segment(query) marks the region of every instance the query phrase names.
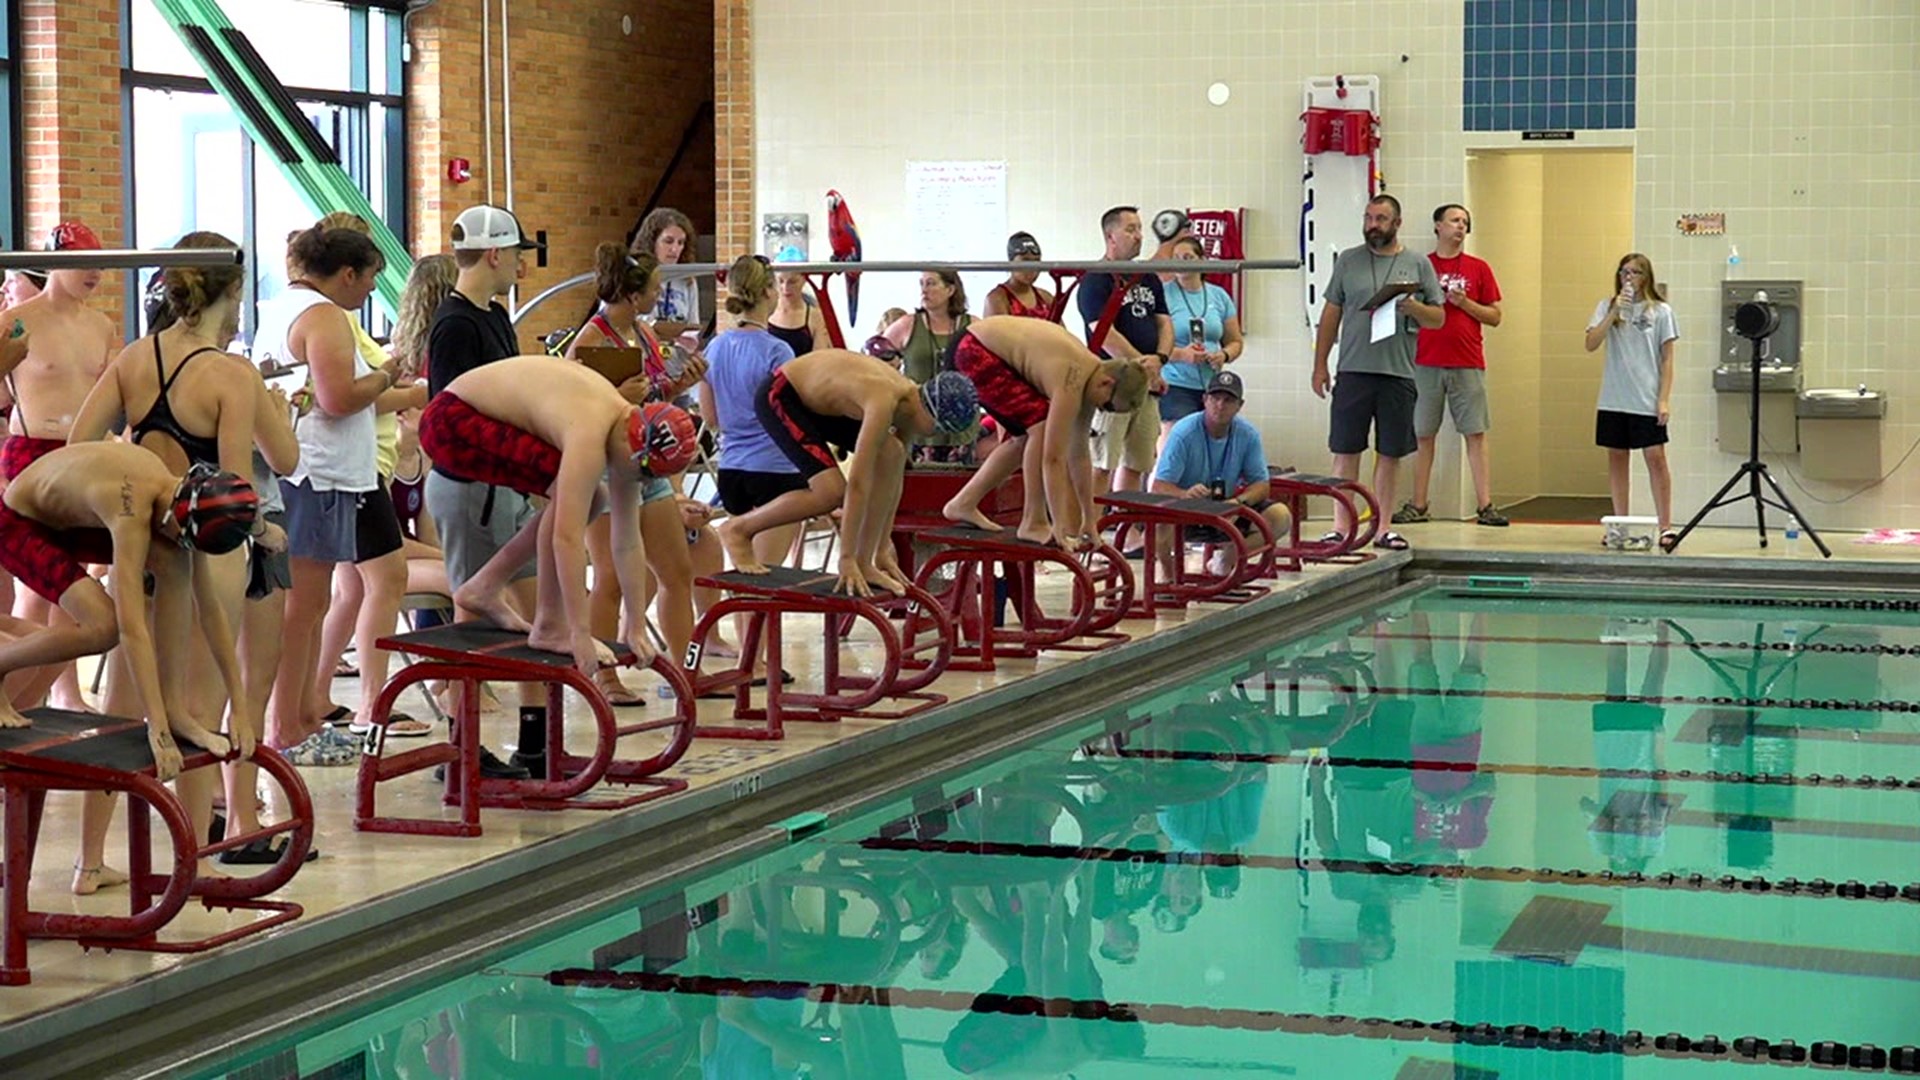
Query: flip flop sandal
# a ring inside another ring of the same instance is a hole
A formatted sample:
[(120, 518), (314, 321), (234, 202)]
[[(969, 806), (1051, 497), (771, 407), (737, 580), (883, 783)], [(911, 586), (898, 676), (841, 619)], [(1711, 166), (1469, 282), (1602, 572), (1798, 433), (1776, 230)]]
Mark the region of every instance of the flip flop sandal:
[(358, 678), (360, 674), (358, 668), (343, 661), (335, 667), (334, 678), (344, 678), (351, 679)]
[(1678, 544), (1680, 537), (1676, 530), (1670, 529), (1662, 531), (1658, 542), (1662, 553), (1670, 553)]
[(321, 718), (323, 723), (332, 724), (349, 718), (354, 715), (353, 710), (345, 706), (337, 706)]
[[(434, 730), (433, 726), (408, 714), (396, 711), (389, 714), (385, 727), (388, 737), (407, 738), (421, 738), (431, 736)], [(364, 736), (374, 725), (355, 722), (348, 727), (349, 731), (357, 736)]]
[(1402, 551), (1407, 550), (1410, 546), (1409, 542), (1397, 532), (1388, 531), (1380, 535), (1374, 542), (1373, 546), (1382, 550)]
[[(222, 865), (273, 865), (279, 862), (285, 849), (286, 837), (264, 837), (253, 841), (241, 847), (227, 850), (220, 853), (217, 858)], [(310, 848), (303, 862), (312, 862), (320, 856), (319, 850)], [(278, 844), (273, 841), (280, 840)]]

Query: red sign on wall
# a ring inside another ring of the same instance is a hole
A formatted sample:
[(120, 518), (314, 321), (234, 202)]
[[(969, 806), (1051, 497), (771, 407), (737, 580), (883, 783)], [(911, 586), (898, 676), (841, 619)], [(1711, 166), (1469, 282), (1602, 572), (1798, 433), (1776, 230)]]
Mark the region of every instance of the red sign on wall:
[[(1246, 258), (1244, 242), (1245, 232), (1245, 208), (1234, 210), (1216, 210), (1188, 209), (1189, 229), (1203, 245), (1206, 259), (1237, 260)], [(1224, 289), (1233, 300), (1238, 311), (1243, 333), (1248, 329), (1244, 298), (1244, 272), (1233, 274), (1208, 274), (1205, 280)]]

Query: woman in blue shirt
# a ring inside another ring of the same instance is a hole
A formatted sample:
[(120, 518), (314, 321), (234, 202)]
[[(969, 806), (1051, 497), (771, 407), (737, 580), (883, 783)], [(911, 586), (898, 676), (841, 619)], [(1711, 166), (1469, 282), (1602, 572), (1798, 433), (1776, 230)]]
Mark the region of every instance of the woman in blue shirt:
[[(1178, 275), (1166, 290), (1166, 304), (1175, 332), (1175, 346), (1161, 372), (1167, 388), (1159, 403), (1163, 441), (1174, 422), (1202, 410), (1204, 392), (1215, 374), (1240, 357), (1244, 344), (1236, 305), (1224, 288), (1205, 282), (1198, 272)], [(1182, 261), (1198, 261), (1204, 256), (1200, 240), (1189, 236), (1176, 240), (1171, 258)]]
[[(744, 514), (792, 492), (806, 492), (807, 481), (777, 446), (758, 417), (755, 399), (776, 368), (795, 358), (791, 347), (768, 332), (768, 320), (776, 305), (775, 275), (765, 258), (750, 254), (735, 261), (728, 273), (725, 309), (739, 318), (738, 325), (714, 337), (705, 353), (709, 366), (700, 390), (702, 412), (716, 428), (720, 441), (716, 480), (722, 504), (730, 516)], [(755, 539), (755, 554), (768, 566), (784, 564), (797, 525), (760, 533)]]

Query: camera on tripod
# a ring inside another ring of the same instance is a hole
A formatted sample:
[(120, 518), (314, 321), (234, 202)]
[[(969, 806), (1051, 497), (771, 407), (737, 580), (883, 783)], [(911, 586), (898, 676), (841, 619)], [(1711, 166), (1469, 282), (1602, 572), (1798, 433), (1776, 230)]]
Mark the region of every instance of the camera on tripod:
[(1760, 297), (1742, 304), (1734, 311), (1733, 330), (1741, 336), (1753, 341), (1761, 341), (1775, 333), (1780, 324), (1780, 313), (1777, 307), (1765, 299), (1764, 294)]

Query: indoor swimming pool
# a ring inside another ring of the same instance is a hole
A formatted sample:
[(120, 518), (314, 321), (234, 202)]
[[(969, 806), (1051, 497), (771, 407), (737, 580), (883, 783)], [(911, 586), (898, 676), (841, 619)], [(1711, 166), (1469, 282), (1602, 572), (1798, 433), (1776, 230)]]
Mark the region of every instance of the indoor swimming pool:
[(955, 1076), (1536, 1078), (1675, 1077), (1830, 1063), (1877, 1072), (1920, 1072), (1920, 616), (1911, 601), (1483, 580), (1435, 581), (1283, 643), (1193, 657), (1191, 679), (1068, 721), (1005, 754), (886, 794), (851, 813), (800, 816), (770, 830), (758, 853), (588, 911), (540, 940), (505, 943), (483, 963), (199, 1072), (198, 1076), (382, 1077), (938, 1078)]

